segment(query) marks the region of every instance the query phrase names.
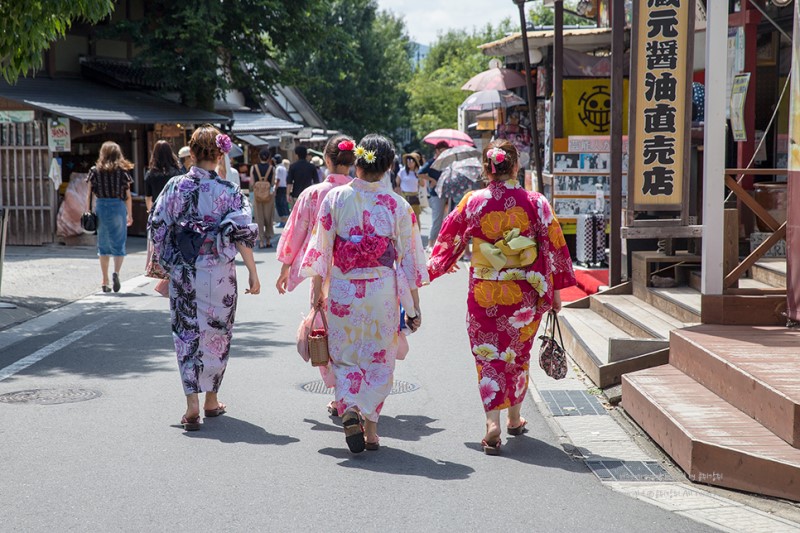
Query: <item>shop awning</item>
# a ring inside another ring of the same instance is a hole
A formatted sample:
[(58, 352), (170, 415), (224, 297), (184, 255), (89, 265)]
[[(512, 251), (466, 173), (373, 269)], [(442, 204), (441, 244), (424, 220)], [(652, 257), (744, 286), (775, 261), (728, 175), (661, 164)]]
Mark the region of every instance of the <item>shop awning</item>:
[[(596, 28), (582, 28), (564, 29), (563, 33), (564, 39), (564, 46), (573, 50), (588, 52), (603, 48), (610, 48), (611, 40), (611, 28)], [(523, 50), (521, 33), (517, 32), (505, 38), (478, 46), (486, 56), (507, 56), (522, 55)], [(554, 30), (528, 31), (528, 40), (530, 48), (540, 48), (552, 45), (554, 36)]]
[(270, 144), (270, 141), (258, 136), (249, 134), (243, 134), (239, 135), (236, 135), (236, 138), (254, 147), (266, 146), (266, 145)]
[(280, 132), (296, 132), (303, 129), (304, 125), (284, 120), (267, 113), (245, 112), (239, 112), (233, 111), (233, 118), (234, 122), (232, 128), (232, 133), (238, 136), (243, 134), (275, 133)]
[(200, 124), (204, 123), (223, 124), (229, 122), (229, 118), (218, 114), (192, 108), (143, 92), (115, 89), (83, 80), (68, 79), (22, 78), (14, 86), (0, 81), (0, 97), (19, 102), (36, 109), (71, 118), (80, 122), (151, 124), (159, 123), (176, 124)]

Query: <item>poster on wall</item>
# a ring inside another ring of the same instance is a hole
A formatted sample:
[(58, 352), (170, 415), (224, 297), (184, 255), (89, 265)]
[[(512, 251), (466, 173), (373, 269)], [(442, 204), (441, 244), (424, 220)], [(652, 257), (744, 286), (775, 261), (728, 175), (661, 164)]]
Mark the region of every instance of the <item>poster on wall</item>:
[[(563, 84), (563, 127), (565, 136), (582, 135), (609, 135), (611, 122), (611, 105), (610, 80), (601, 78), (586, 78), (584, 79), (564, 79)], [(623, 84), (623, 134), (627, 134), (629, 85), (627, 78)]]
[(69, 118), (62, 117), (48, 120), (48, 145), (50, 152), (71, 152), (71, 135)]
[(747, 140), (746, 128), (744, 116), (744, 111), (746, 98), (750, 79), (750, 73), (744, 73), (736, 76), (734, 78), (731, 90), (730, 107), (730, 112), (731, 128), (734, 141), (742, 142)]
[(688, 160), (690, 138), (688, 134), (691, 108), (691, 79), (694, 14), (694, 0), (668, 0), (656, 2), (649, 0), (637, 0), (634, 29), (631, 48), (633, 50), (631, 104), (630, 159), (629, 188), (634, 211), (668, 211), (681, 213), (681, 220), (685, 220), (688, 215), (684, 198), (689, 171)]

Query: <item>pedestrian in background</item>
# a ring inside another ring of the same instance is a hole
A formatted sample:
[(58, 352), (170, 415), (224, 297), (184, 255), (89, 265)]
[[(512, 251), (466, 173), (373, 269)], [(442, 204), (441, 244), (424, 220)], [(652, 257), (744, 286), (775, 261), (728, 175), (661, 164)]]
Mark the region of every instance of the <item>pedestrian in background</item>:
[(152, 151), (148, 169), (144, 177), (145, 191), (145, 201), (148, 214), (152, 209), (153, 204), (169, 180), (174, 176), (181, 174), (180, 164), (168, 142), (160, 139), (155, 145)]
[(252, 250), (258, 235), (247, 199), (237, 186), (218, 177), (214, 170), (232, 145), (230, 139), (211, 126), (207, 125), (196, 129), (189, 143), (194, 163), (188, 174), (171, 180), (157, 200), (148, 224), (154, 246), (154, 255), (170, 277), (169, 291), (172, 323), (172, 333), (187, 405), (181, 424), (187, 432), (200, 429), (199, 393), (205, 393), (204, 410), (205, 417), (216, 417), (226, 412), (226, 406), (218, 401), (218, 393), (227, 366), (237, 301), (237, 288), (235, 258), (238, 250), (249, 273), (247, 294), (259, 294), (260, 286)]
[[(282, 264), (281, 272), (275, 286), (280, 294), (293, 291), (304, 279), (300, 274), (300, 268), (318, 218), (321, 203), (331, 190), (351, 182), (348, 173), (355, 160), (354, 152), (355, 140), (343, 135), (331, 137), (326, 145), (324, 155), (329, 174), (324, 182), (305, 189), (298, 199), (279, 241), (277, 249), (278, 259)], [(327, 366), (319, 368), (325, 382), (329, 387), (333, 387), (336, 379)], [(330, 402), (327, 408), (332, 415), (338, 415), (336, 400)]]
[(259, 162), (251, 167), (250, 176), (250, 181), (254, 194), (254, 221), (258, 225), (259, 235), (259, 248), (271, 248), (274, 231), (273, 215), (275, 208), (275, 190), (274, 186), (275, 176), (275, 170), (270, 158), (270, 151), (264, 147), (259, 154)]
[(127, 228), (133, 224), (132, 211), (132, 200), (130, 187), (133, 180), (129, 172), (135, 166), (124, 157), (121, 149), (118, 144), (108, 141), (101, 146), (99, 157), (95, 165), (89, 171), (87, 179), (90, 185), (89, 196), (90, 204), (92, 194), (96, 196), (95, 211), (97, 218), (97, 247), (102, 277), (102, 291), (108, 293), (112, 290), (109, 286), (109, 268), (110, 258), (113, 257), (114, 269), (112, 276), (113, 291), (118, 293), (121, 287), (119, 275), (126, 253)]
[(568, 250), (560, 226), (544, 196), (521, 188), (516, 178), (519, 168), (518, 152), (511, 142), (501, 140), (490, 143), (483, 152), (483, 168), (489, 182), (485, 189), (469, 192), (445, 220), (428, 264), (431, 281), (457, 268), (457, 261), (472, 238), (473, 246), (467, 302), (467, 330), (477, 370), (479, 390), (486, 414), (486, 432), (481, 443), (486, 454), (498, 454), (501, 443), (500, 411), (508, 409), (507, 430), (510, 435), (519, 435), (525, 431), (526, 420), (521, 417), (520, 409), (527, 390), (531, 349), (542, 315), (551, 309), (558, 312), (561, 307), (560, 290), (576, 283)]
[[(405, 309), (409, 327), (415, 331), (422, 323), (417, 289), (428, 282), (424, 253), (415, 215), (404, 198), (382, 186), (381, 179), (392, 163), (395, 153), (390, 140), (378, 135), (367, 135), (355, 149), (357, 178), (349, 184), (335, 188), (326, 196), (321, 206), (318, 221), (302, 263), (301, 276), (313, 278), (313, 301), (316, 308), (328, 308), (328, 339), (338, 412), (342, 419), (347, 445), (353, 453), (380, 448), (377, 426), (381, 410), (393, 384), (393, 375), (399, 344), (398, 326), (400, 319), (399, 302)], [(362, 423), (362, 417), (366, 419), (366, 428)], [(327, 298), (324, 289), (329, 286)]]
[(435, 145), (434, 156), (423, 165), (419, 172), (420, 178), (427, 184), (428, 198), (432, 213), (432, 221), (428, 241), (428, 248), (431, 250), (438, 236), (444, 216), (445, 209), (443, 203), (436, 190), (437, 181), (441, 175), (441, 171), (432, 168), (433, 164), (443, 151), (447, 150), (449, 146), (445, 141), (441, 141)]
[(307, 160), (308, 150), (306, 146), (299, 146), (294, 149), (298, 160), (291, 164), (287, 176), (287, 199), (292, 205), (304, 190), (317, 182), (318, 176), (317, 169), (312, 163)]
[(421, 204), (419, 195), (419, 191), (421, 183), (418, 173), (420, 166), (420, 156), (414, 152), (403, 156), (403, 166), (397, 174), (396, 185), (397, 189), (410, 205), (415, 215), (417, 225), (421, 228), (419, 219), (421, 212)]
[(280, 154), (275, 154), (272, 160), (275, 171), (275, 180), (276, 185), (275, 194), (275, 204), (279, 219), (278, 228), (284, 228), (290, 213), (289, 205), (287, 197), (287, 187), (288, 161), (284, 161)]
[(178, 156), (179, 161), (180, 165), (181, 174), (185, 174), (191, 166), (191, 152), (189, 146), (184, 146), (179, 149)]

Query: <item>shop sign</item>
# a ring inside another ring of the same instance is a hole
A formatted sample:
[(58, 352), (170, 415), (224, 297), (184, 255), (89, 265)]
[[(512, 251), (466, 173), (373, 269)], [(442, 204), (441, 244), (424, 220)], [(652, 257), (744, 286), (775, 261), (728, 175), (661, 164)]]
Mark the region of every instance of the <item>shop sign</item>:
[(730, 111), (731, 128), (734, 141), (741, 142), (747, 140), (746, 128), (744, 116), (744, 109), (750, 78), (750, 73), (744, 73), (734, 77), (731, 90)]
[(632, 113), (630, 186), (634, 211), (680, 211), (683, 219), (689, 214), (683, 211), (688, 171), (690, 106), (691, 67), (694, 13), (694, 0), (636, 0), (635, 7), (632, 70), (633, 85), (631, 100)]
[(14, 110), (10, 111), (0, 111), (0, 123), (18, 123), (33, 122), (35, 118), (34, 111), (20, 110)]
[[(563, 128), (565, 136), (582, 135), (609, 135), (611, 122), (611, 105), (610, 80), (601, 78), (586, 78), (582, 79), (564, 79), (562, 87), (563, 109)], [(623, 82), (623, 115), (624, 133), (627, 133), (628, 113), (628, 79)]]
[(48, 144), (50, 152), (71, 152), (71, 134), (69, 118), (62, 117), (48, 120)]

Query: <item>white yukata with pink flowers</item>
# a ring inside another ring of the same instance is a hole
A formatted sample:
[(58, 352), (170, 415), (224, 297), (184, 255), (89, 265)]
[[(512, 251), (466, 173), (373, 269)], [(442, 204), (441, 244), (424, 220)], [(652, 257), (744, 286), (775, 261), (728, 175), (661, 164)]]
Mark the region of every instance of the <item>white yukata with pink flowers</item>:
[(371, 183), (356, 178), (352, 183), (332, 190), (323, 201), (316, 226), (303, 261), (300, 275), (307, 277), (320, 276), (331, 284), (327, 300), (331, 367), (336, 379), (336, 397), (340, 416), (346, 411), (356, 409), (368, 420), (377, 422), (384, 402), (393, 385), (393, 375), (398, 348), (399, 304), (410, 310), (414, 308), (411, 290), (425, 286), (429, 281), (420, 233), (411, 206), (400, 196), (384, 187), (380, 182)]

